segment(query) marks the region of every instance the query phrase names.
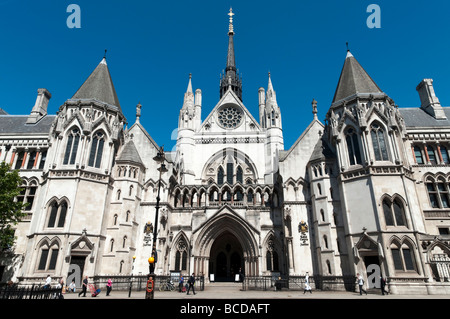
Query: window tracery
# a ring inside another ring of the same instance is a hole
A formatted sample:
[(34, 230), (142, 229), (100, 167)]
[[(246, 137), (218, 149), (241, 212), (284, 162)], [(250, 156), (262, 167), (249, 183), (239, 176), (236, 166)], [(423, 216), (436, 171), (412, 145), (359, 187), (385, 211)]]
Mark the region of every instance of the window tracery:
[(242, 120), (243, 114), (242, 116), (242, 111), (232, 106), (227, 106), (218, 111), (218, 118), (219, 124), (223, 127), (227, 129), (233, 129), (239, 126)]

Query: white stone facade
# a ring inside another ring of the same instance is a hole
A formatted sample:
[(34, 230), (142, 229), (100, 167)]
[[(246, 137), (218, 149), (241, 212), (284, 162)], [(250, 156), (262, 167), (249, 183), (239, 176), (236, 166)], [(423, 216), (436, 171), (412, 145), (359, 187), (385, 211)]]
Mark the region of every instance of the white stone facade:
[[(201, 90), (193, 91), (191, 76), (180, 113), (176, 149), (165, 152), (167, 172), (159, 179), (158, 164), (153, 159), (160, 149), (140, 122), (142, 105), (137, 106), (136, 121), (128, 130), (113, 85), (99, 79), (109, 78), (108, 68), (104, 59), (76, 94), (61, 106), (57, 115), (48, 115), (46, 109), (51, 95), (45, 90), (39, 90), (36, 104), (29, 116), (0, 115), (0, 121), (15, 123), (0, 130), (0, 158), (19, 170), (24, 182), (24, 196), (18, 200), (33, 201), (26, 218), (16, 227), (16, 245), (3, 253), (0, 262), (3, 282), (9, 280), (29, 282), (41, 281), (47, 274), (65, 279), (77, 264), (84, 275), (129, 274), (147, 274), (154, 234), (145, 227), (158, 225), (156, 275), (169, 275), (171, 271), (201, 274), (216, 280), (233, 280), (240, 267), (244, 276), (304, 276), (307, 272), (311, 275), (346, 277), (362, 273), (370, 280), (374, 275), (369, 266), (374, 265), (389, 282), (392, 293), (449, 293), (450, 192), (449, 185), (450, 109), (441, 106), (434, 92), (431, 80), (425, 80), (417, 87), (421, 101), (420, 108), (398, 108), (392, 99), (382, 92), (352, 55), (348, 52), (334, 98), (323, 124), (317, 118), (317, 102), (312, 103), (314, 117), (290, 149), (285, 150), (281, 117), (283, 105), (279, 108), (270, 74), (267, 89), (259, 89), (259, 120), (253, 117), (240, 99), (239, 79), (230, 61), (227, 67), (228, 82), (223, 80), (220, 100), (213, 109), (202, 106)], [(159, 217), (155, 220), (159, 180), (161, 186)]]

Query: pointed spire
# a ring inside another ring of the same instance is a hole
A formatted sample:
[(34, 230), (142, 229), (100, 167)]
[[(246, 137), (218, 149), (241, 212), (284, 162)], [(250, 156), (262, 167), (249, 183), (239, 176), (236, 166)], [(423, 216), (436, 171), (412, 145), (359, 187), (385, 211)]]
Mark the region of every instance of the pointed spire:
[[(261, 103), (263, 99), (260, 96), (260, 123), (262, 123), (262, 127), (269, 129), (272, 128), (281, 129), (281, 112), (277, 102), (276, 93), (273, 86), (271, 78), (271, 74), (272, 73), (268, 72), (268, 85), (265, 97), (265, 102), (263, 111), (261, 108)], [(263, 93), (263, 89), (258, 92)]]
[(186, 93), (193, 93), (192, 84), (192, 73), (189, 74), (189, 79), (187, 91)]
[(266, 95), (268, 100), (275, 100), (276, 103), (276, 96), (271, 79), (271, 74), (269, 70), (268, 75), (268, 86)]
[(102, 60), (82, 85), (73, 96), (71, 99), (73, 100), (94, 99), (108, 104), (117, 107), (122, 114), (122, 112), (118, 97), (115, 90), (108, 67), (106, 63), (106, 56), (104, 56)]
[(279, 107), (277, 103), (276, 93), (273, 86), (271, 78), (271, 74), (269, 71), (268, 76), (268, 87), (267, 87), (265, 103), (266, 113), (269, 114), (272, 112), (280, 113)]
[(189, 76), (189, 80), (187, 89), (184, 95), (183, 108), (184, 109), (190, 106), (194, 106), (194, 95), (192, 87), (192, 75), (190, 72)]
[(346, 57), (335, 93), (333, 100), (333, 103), (353, 95), (361, 93), (382, 93), (382, 91), (354, 57), (348, 49)]
[(235, 60), (234, 47), (234, 43), (233, 39), (234, 33), (233, 22), (233, 18), (234, 13), (232, 13), (232, 8), (230, 8), (230, 13), (227, 14), (230, 16), (229, 27), (229, 31), (228, 33), (229, 37), (229, 41), (227, 59), (227, 64), (226, 71), (228, 76), (229, 71), (233, 71), (235, 74), (236, 68)]
[(233, 38), (234, 34), (233, 19), (234, 13), (232, 12), (232, 8), (230, 8), (229, 17), (229, 26), (228, 37), (229, 35), (227, 58), (227, 62), (225, 72), (220, 81), (220, 96), (221, 98), (230, 87), (233, 90), (242, 102), (242, 81), (238, 74), (235, 61), (234, 41)]

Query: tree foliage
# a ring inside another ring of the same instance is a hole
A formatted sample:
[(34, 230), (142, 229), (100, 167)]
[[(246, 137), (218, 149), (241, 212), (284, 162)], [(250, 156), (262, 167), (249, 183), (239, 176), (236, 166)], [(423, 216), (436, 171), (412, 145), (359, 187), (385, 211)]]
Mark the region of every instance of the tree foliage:
[(17, 225), (26, 214), (22, 212), (27, 205), (16, 201), (16, 197), (20, 194), (22, 180), (17, 170), (12, 170), (9, 164), (2, 162), (0, 164), (0, 250), (10, 247), (14, 244), (15, 239), (14, 232), (14, 226)]

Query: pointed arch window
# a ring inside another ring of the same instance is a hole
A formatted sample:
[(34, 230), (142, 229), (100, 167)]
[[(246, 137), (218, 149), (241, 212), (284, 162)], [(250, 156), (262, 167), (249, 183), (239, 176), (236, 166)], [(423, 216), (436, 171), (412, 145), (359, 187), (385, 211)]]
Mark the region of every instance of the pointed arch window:
[(234, 164), (232, 163), (227, 163), (227, 183), (232, 184), (233, 184), (234, 167)]
[(54, 227), (60, 228), (64, 227), (67, 213), (68, 206), (66, 201), (63, 200), (60, 204), (56, 200), (52, 203), (51, 203), (48, 209), (49, 216), (48, 217), (47, 227), (50, 228), (56, 228)]
[(383, 209), (385, 220), (386, 225), (391, 226), (395, 225), (394, 224), (393, 218), (391, 210), (391, 206), (389, 200), (385, 199), (384, 201), (383, 199)]
[(373, 123), (371, 126), (371, 135), (372, 143), (376, 161), (387, 161), (389, 160), (386, 143), (384, 130), (383, 129), (378, 123)]
[(248, 191), (247, 198), (247, 202), (249, 205), (253, 205), (254, 199), (254, 195), (252, 190), (251, 189)]
[(353, 128), (348, 128), (345, 135), (346, 136), (346, 140), (349, 159), (350, 165), (361, 164), (362, 164), (361, 156), (360, 151), (357, 133), (356, 132)]
[(402, 201), (398, 198), (396, 198), (392, 201), (386, 198), (385, 198), (382, 203), (383, 210), (386, 226), (407, 226), (406, 221), (404, 205)]
[(184, 239), (180, 239), (178, 243), (177, 244), (177, 250), (175, 254), (175, 270), (178, 271), (187, 270), (187, 245)]
[(96, 132), (93, 137), (92, 142), (91, 149), (88, 166), (94, 167), (96, 168), (100, 168), (105, 138), (104, 139), (104, 134), (101, 132)]
[(70, 164), (75, 164), (76, 157), (80, 138), (80, 130), (77, 128), (73, 128), (68, 135), (66, 147), (63, 164), (65, 165)]
[(241, 167), (239, 166), (238, 166), (236, 174), (236, 181), (242, 183), (243, 183), (243, 171)]
[(37, 187), (37, 183), (34, 179), (28, 183), (24, 180), (22, 184), (20, 193), (17, 197), (17, 201), (21, 203), (25, 203), (29, 204), (24, 208), (24, 211), (31, 211), (32, 209), (38, 186)]
[(274, 244), (273, 239), (270, 239), (268, 243), (268, 248), (266, 252), (266, 265), (267, 271), (279, 271), (279, 263), (278, 254), (277, 252), (274, 248)]
[(449, 186), (447, 182), (440, 178), (436, 181), (429, 179), (427, 180), (426, 185), (429, 197), (430, 203), (433, 208), (449, 208), (450, 206)]
[(397, 226), (405, 226), (405, 216), (403, 204), (399, 199), (395, 199), (392, 204), (394, 213), (395, 219)]
[(332, 273), (331, 264), (329, 260), (326, 260), (327, 270), (328, 268), (328, 274), (331, 275)]
[(326, 235), (324, 235), (323, 238), (324, 247), (327, 249), (329, 248), (328, 243), (328, 239)]
[(224, 181), (224, 171), (222, 167), (219, 167), (218, 170), (217, 177), (217, 181), (218, 185), (222, 185)]
[(278, 255), (276, 251), (272, 251), (268, 250), (266, 255), (267, 269), (269, 271), (279, 271), (279, 268)]
[(407, 272), (416, 271), (416, 266), (413, 249), (409, 248), (411, 247), (405, 243), (401, 245), (397, 243), (391, 245), (391, 251), (394, 264), (395, 271)]
[(241, 189), (237, 189), (235, 192), (235, 195), (234, 200), (237, 201), (242, 201), (244, 197), (244, 195)]
[(41, 271), (46, 271), (55, 270), (58, 257), (59, 248), (57, 244), (56, 244), (49, 246), (48, 244), (44, 244), (40, 249), (40, 255), (38, 265), (38, 270)]
[(130, 185), (129, 190), (129, 196), (132, 196), (133, 192), (133, 187), (134, 189), (133, 185)]

